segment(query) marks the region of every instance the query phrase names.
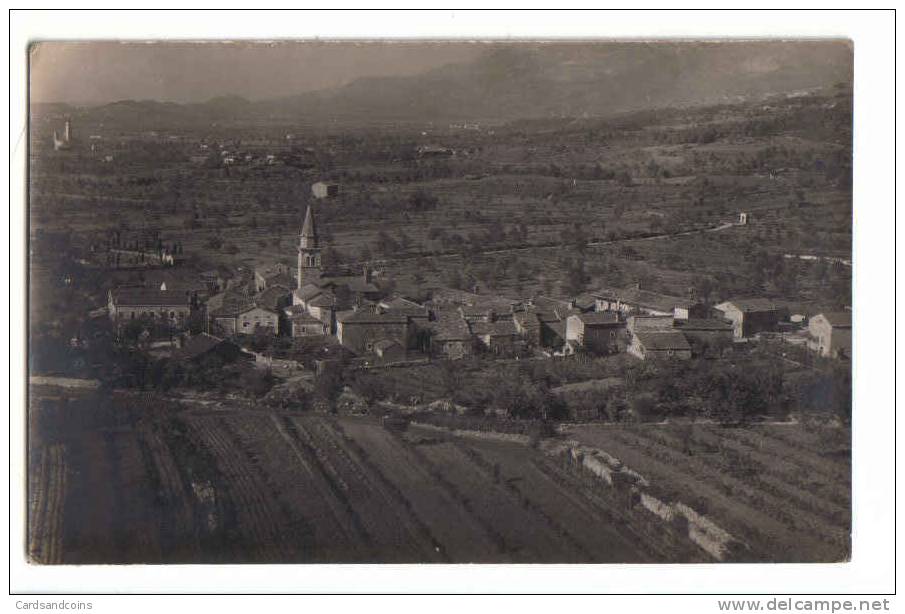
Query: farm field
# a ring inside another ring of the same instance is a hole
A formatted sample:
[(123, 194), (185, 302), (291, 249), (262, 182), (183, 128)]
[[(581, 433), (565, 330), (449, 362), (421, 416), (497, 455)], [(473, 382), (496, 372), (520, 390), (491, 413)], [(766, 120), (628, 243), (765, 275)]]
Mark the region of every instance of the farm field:
[(566, 435), (582, 443), (605, 450), (645, 477), (664, 498), (681, 501), (712, 520), (747, 545), (753, 560), (784, 562), (846, 561), (850, 555), (851, 503), (850, 429), (806, 426), (795, 424), (780, 424), (730, 428), (706, 424), (621, 426), (589, 425), (570, 428)]
[[(584, 562), (588, 563), (713, 562), (715, 558), (693, 541), (682, 524), (665, 522), (617, 489), (561, 458), (524, 443), (453, 435), (446, 431), (412, 425), (403, 433), (387, 428), (374, 418), (190, 408), (155, 419), (101, 419), (80, 428), (55, 426), (51, 417), (33, 422), (29, 488), (29, 556), (42, 563), (313, 562), (511, 562)], [(850, 467), (847, 430), (788, 424), (729, 429), (701, 424), (693, 426), (661, 425), (568, 427), (565, 437), (607, 452), (644, 477), (660, 500), (688, 505), (745, 545), (742, 561), (840, 561), (849, 556)], [(37, 413), (60, 399), (36, 396)]]
[[(747, 104), (678, 110), (653, 117), (643, 113), (612, 120), (516, 122), (481, 131), (433, 130), (430, 137), (460, 152), (448, 158), (418, 159), (413, 153), (424, 140), (419, 122), (380, 127), (340, 123), (328, 130), (305, 126), (302, 165), (244, 164), (230, 167), (191, 164), (190, 158), (212, 142), (225, 145), (241, 134), (255, 156), (286, 149), (273, 135), (298, 130), (298, 125), (181, 126), (156, 133), (113, 132), (89, 113), (75, 120), (81, 131), (96, 135), (96, 150), (48, 151), (47, 134), (55, 118), (38, 114), (32, 146), (30, 202), (31, 225), (49, 234), (66, 235), (76, 259), (107, 240), (113, 230), (158, 230), (165, 242), (181, 244), (191, 273), (220, 266), (236, 271), (274, 262), (294, 263), (294, 244), (306, 206), (315, 205), (331, 262), (355, 266), (368, 263), (399, 291), (416, 297), (447, 286), (474, 287), (513, 299), (535, 294), (569, 296), (601, 286), (640, 283), (648, 289), (684, 296), (690, 286), (721, 296), (768, 293), (773, 299), (812, 303), (819, 310), (850, 295), (850, 270), (829, 270), (810, 261), (782, 262), (784, 254), (851, 257), (851, 194), (847, 185), (849, 108), (843, 93), (824, 92), (808, 98), (785, 100), (769, 107)], [(310, 184), (325, 177), (342, 185), (337, 198), (315, 202)], [(748, 224), (718, 232), (699, 232), (736, 220), (740, 211), (749, 213)], [(584, 267), (575, 284), (562, 284), (579, 259)], [(705, 125), (716, 131), (710, 140), (688, 126)], [(114, 156), (112, 163), (98, 161), (102, 151)]]
[[(850, 41), (790, 41), (581, 43), (472, 45), (473, 60), (448, 63), (424, 52), (408, 67), (374, 53), (345, 72), (340, 64), (364, 50), (364, 43), (328, 62), (292, 59), (279, 87), (253, 86), (255, 95), (203, 90), (233, 87), (221, 79), (164, 84), (168, 53), (151, 62), (155, 77), (139, 79), (121, 65), (89, 95), (61, 84), (75, 74), (54, 58), (56, 77), (32, 82), (25, 147), (27, 243), (26, 535), (20, 546), (33, 565), (352, 564), (584, 564), (845, 563), (853, 557), (853, 264), (853, 59)], [(229, 52), (280, 54), (290, 45), (238, 45)], [(299, 68), (329, 72), (292, 95)], [(142, 85), (101, 95), (108, 81), (125, 76)], [(284, 64), (274, 55), (253, 78), (271, 78)], [(54, 57), (50, 51), (30, 54), (30, 70)], [(230, 61), (232, 78), (252, 66)], [(418, 47), (394, 45), (384, 50), (405, 54)], [(317, 44), (316, 55), (340, 48)]]

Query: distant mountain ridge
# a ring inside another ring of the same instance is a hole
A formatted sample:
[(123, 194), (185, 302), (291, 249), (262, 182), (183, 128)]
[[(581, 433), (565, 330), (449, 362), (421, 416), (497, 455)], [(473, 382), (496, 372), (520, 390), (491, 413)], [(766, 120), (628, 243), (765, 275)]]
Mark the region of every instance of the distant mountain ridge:
[(797, 42), (770, 41), (681, 43), (669, 42), (587, 44), (565, 43), (489, 45), (487, 51), (474, 62), (447, 65), (415, 76), (361, 78), (341, 87), (277, 99), (250, 101), (237, 96), (221, 96), (196, 105), (149, 101), (121, 101), (81, 110), (99, 121), (128, 121), (131, 115), (165, 124), (261, 117), (368, 120), (395, 119), (425, 120), (480, 119), (511, 119), (558, 116), (603, 116), (618, 112), (674, 106), (692, 106), (736, 101), (780, 93), (852, 83), (853, 55), (849, 42), (836, 40)]

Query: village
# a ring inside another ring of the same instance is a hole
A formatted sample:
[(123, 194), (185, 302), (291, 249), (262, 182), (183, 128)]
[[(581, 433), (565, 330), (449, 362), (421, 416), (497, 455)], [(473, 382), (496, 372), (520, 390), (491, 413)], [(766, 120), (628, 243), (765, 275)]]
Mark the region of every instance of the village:
[[(239, 121), (198, 115), (179, 123), (135, 121), (163, 110), (153, 103), (123, 102), (84, 112), (51, 108), (36, 117), (30, 216), (30, 359), (33, 515), (29, 552), (43, 562), (298, 562), (763, 561), (838, 560), (849, 552), (848, 470), (852, 341), (848, 159), (838, 151), (833, 130), (821, 141), (775, 143), (761, 133), (806, 120), (829, 126), (844, 124), (846, 91), (834, 89), (809, 98), (780, 98), (770, 104), (670, 112), (655, 123), (644, 113), (608, 121), (342, 123)], [(137, 533), (162, 546), (151, 554), (134, 545)], [(117, 512), (109, 524), (95, 505)]]
[[(360, 367), (402, 365), (441, 359), (457, 360), (473, 355), (503, 358), (579, 359), (583, 356), (608, 356), (624, 352), (641, 361), (687, 360), (697, 355), (720, 359), (729, 348), (765, 337), (808, 349), (822, 357), (845, 360), (851, 353), (851, 311), (795, 315), (767, 298), (733, 298), (711, 305), (697, 299), (693, 287), (686, 297), (664, 295), (635, 286), (626, 288), (606, 287), (568, 298), (537, 296), (521, 299), (449, 289), (434, 292), (430, 300), (421, 303), (383, 289), (379, 272), (366, 265), (360, 270), (327, 270), (322, 263), (323, 244), (313, 206), (309, 206), (301, 223), (295, 271), (279, 264), (257, 267), (250, 276), (226, 279), (217, 270), (200, 272), (195, 284), (167, 281), (165, 274), (149, 286), (109, 288), (108, 315), (121, 333), (127, 327), (134, 329), (131, 339), (140, 338), (154, 347), (158, 356), (165, 356), (168, 344), (174, 356), (194, 360), (209, 352), (252, 355), (269, 366), (275, 363), (271, 345), (260, 339), (305, 338), (309, 354), (325, 353), (330, 357), (316, 362), (319, 369), (335, 360), (336, 352), (344, 353)], [(121, 256), (131, 255), (133, 264), (165, 270), (176, 265), (181, 247), (124, 250), (117, 235), (103, 258), (121, 267)], [(328, 198), (330, 193), (321, 182), (312, 187), (317, 198)], [(302, 363), (276, 358), (279, 365), (303, 368)], [(150, 238), (147, 247), (152, 248), (161, 240)], [(258, 341), (256, 349), (249, 348), (252, 337)]]

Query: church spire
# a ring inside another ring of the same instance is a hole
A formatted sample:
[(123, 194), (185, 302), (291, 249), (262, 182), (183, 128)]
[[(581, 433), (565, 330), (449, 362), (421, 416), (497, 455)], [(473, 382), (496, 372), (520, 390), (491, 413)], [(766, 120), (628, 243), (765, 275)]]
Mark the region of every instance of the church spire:
[(305, 248), (315, 248), (319, 247), (318, 242), (318, 238), (314, 215), (310, 204), (307, 209), (300, 237), (300, 247)]
[(306, 283), (318, 279), (322, 273), (321, 268), (321, 254), (313, 210), (310, 204), (307, 209), (300, 237), (298, 252), (298, 272), (297, 279), (299, 290)]

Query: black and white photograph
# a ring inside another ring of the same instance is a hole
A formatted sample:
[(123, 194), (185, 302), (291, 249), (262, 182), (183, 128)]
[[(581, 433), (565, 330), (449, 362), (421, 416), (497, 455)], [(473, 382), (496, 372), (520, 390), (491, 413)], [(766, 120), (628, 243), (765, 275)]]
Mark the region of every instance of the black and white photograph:
[(857, 310), (883, 307), (855, 298), (853, 278), (855, 43), (844, 36), (702, 38), (410, 39), (35, 40), (28, 45), (25, 228), (27, 381), (23, 412), (24, 543), (14, 544), (31, 567), (299, 564), (850, 564), (853, 556), (853, 324)]

